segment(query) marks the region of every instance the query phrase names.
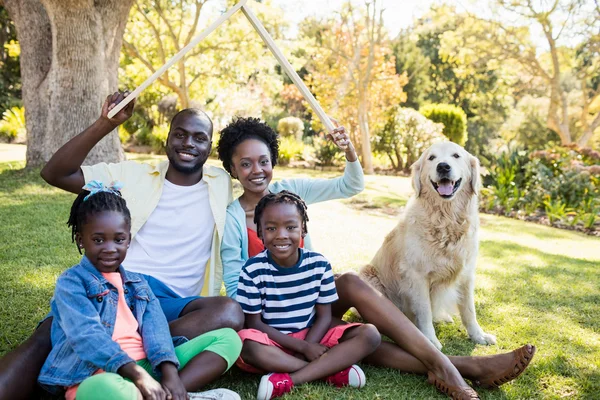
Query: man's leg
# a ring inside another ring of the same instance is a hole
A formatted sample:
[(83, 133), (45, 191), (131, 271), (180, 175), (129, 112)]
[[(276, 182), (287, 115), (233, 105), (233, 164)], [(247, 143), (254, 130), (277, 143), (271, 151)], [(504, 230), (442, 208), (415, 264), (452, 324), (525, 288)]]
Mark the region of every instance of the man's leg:
[(171, 334), (173, 336), (184, 336), (189, 339), (191, 339), (208, 332), (222, 328), (230, 328), (237, 331), (243, 328), (244, 320), (244, 316), (241, 308), (237, 301), (227, 297), (207, 297), (205, 298), (198, 298), (189, 302), (180, 313), (178, 318), (169, 323)]
[(37, 387), (37, 380), (40, 370), (52, 348), (50, 334), (52, 318), (47, 318), (29, 338), (18, 347), (10, 352), (0, 359), (0, 400), (18, 400), (31, 398)]

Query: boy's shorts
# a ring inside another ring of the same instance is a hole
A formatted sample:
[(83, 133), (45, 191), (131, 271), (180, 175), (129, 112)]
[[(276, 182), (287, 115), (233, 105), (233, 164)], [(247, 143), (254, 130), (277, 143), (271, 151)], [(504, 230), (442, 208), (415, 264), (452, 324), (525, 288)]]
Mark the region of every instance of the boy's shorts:
[(161, 307), (169, 323), (179, 318), (182, 311), (191, 301), (201, 298), (201, 296), (182, 297), (176, 293), (161, 281), (149, 275), (140, 274), (146, 279), (152, 291), (159, 301)]
[[(237, 332), (243, 344), (244, 340), (250, 340), (265, 345), (278, 347), (290, 355), (293, 352), (284, 348), (276, 342), (270, 339), (268, 335), (265, 333), (255, 329), (244, 329)], [(319, 343), (327, 347), (331, 348), (340, 343), (339, 340), (347, 329), (362, 325), (361, 323), (348, 323), (346, 324), (338, 325), (329, 329)], [(236, 360), (236, 365), (241, 369), (247, 372), (256, 373), (263, 373), (266, 371), (262, 371), (255, 367), (244, 362), (241, 356)], [(300, 331), (289, 334), (287, 335), (298, 339), (304, 340), (309, 332), (310, 328), (306, 328)]]

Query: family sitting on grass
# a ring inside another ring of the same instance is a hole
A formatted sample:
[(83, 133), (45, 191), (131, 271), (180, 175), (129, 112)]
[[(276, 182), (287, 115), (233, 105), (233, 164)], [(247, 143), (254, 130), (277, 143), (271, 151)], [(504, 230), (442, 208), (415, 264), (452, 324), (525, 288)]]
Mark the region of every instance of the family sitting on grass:
[[(78, 194), (68, 220), (74, 242), (84, 254), (80, 262), (58, 277), (49, 315), (26, 342), (5, 356), (0, 364), (0, 400), (30, 398), (37, 382), (52, 393), (64, 393), (67, 399), (240, 399), (234, 391), (223, 389), (198, 392), (235, 364), (243, 370), (261, 374), (257, 399), (270, 399), (284, 395), (298, 385), (321, 379), (334, 386), (364, 387), (367, 379), (358, 362), (429, 376), (429, 382), (454, 399), (478, 399), (478, 395), (463, 379), (468, 379), (475, 385), (492, 389), (517, 377), (527, 367), (534, 350), (530, 344), (506, 354), (482, 357), (446, 357), (391, 303), (352, 272), (334, 276), (327, 258), (313, 251), (308, 232), (307, 204), (353, 196), (364, 190), (363, 172), (345, 129), (339, 126), (331, 139), (344, 151), (347, 161), (343, 176), (331, 180), (299, 179), (271, 182), (278, 155), (278, 136), (268, 125), (255, 118), (238, 118), (222, 130), (217, 150), (225, 171), (205, 164), (212, 147), (213, 123), (202, 110), (184, 109), (172, 119), (166, 146), (168, 160), (155, 166), (129, 161), (113, 164), (82, 165), (91, 148), (132, 115), (133, 102), (111, 119), (106, 114), (126, 96), (117, 92), (106, 99), (99, 120), (59, 149), (42, 170), (42, 177), (53, 186)], [(353, 306), (368, 324), (348, 323), (340, 318)], [(230, 176), (242, 183), (244, 193), (233, 203)], [(219, 297), (223, 280), (228, 297)], [(381, 341), (382, 333), (392, 341)]]

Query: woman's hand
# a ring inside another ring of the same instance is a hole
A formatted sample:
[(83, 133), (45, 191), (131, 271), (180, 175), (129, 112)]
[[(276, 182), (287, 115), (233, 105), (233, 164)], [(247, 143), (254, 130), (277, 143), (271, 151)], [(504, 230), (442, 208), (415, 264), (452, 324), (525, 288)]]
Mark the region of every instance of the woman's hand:
[(345, 127), (340, 125), (334, 118), (330, 118), (336, 127), (332, 132), (328, 133), (328, 135), (337, 147), (344, 151), (348, 161), (353, 162), (357, 160), (357, 157), (355, 149), (345, 129)]
[(316, 343), (311, 343), (307, 342), (302, 352), (307, 361), (311, 362), (322, 356), (328, 349), (326, 346)]
[(162, 378), (161, 382), (162, 386), (166, 393), (168, 400), (188, 400), (189, 398), (186, 390), (179, 376), (178, 371), (175, 365), (169, 362), (166, 362), (161, 365)]

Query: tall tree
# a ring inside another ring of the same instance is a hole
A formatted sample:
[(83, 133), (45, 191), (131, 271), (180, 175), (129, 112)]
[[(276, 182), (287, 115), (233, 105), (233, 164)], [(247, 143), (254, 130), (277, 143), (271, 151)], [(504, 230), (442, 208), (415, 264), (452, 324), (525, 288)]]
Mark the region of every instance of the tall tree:
[[(214, 33), (201, 42), (168, 71), (158, 79), (158, 83), (166, 90), (176, 95), (180, 108), (189, 107), (192, 99), (199, 98), (207, 102), (214, 99), (220, 101), (219, 95), (230, 86), (239, 86), (241, 90), (259, 86), (265, 88), (270, 85), (263, 86), (261, 81), (271, 75), (276, 62), (243, 15), (237, 13)], [(146, 77), (159, 68), (203, 30), (205, 24), (201, 23), (216, 8), (224, 8), (231, 5), (232, 1), (210, 0), (181, 0), (175, 7), (171, 0), (136, 0), (124, 35), (124, 56), (121, 65), (128, 69), (136, 68), (138, 77)], [(273, 37), (278, 38), (284, 22), (280, 10), (267, 4), (253, 4), (253, 8)]]
[[(118, 63), (124, 29), (133, 0), (3, 0), (14, 23), (21, 48), (21, 65), (23, 100), (25, 108), (28, 134), (27, 165), (32, 166), (44, 164), (56, 150), (69, 139), (84, 129), (98, 117), (99, 109), (106, 95), (117, 88)], [(87, 162), (105, 161), (109, 162), (122, 160), (124, 156), (116, 133), (112, 133), (98, 144), (87, 158)]]
[[(517, 18), (516, 25), (509, 25), (497, 19), (484, 20), (471, 15), (470, 22), (456, 35), (466, 39), (453, 45), (458, 52), (473, 52), (473, 57), (488, 59), (492, 58), (501, 62), (513, 61), (519, 64), (525, 74), (542, 81), (547, 89), (547, 95), (550, 100), (547, 111), (546, 123), (549, 128), (558, 134), (563, 144), (575, 142), (582, 146), (587, 145), (595, 130), (600, 126), (600, 111), (591, 106), (600, 98), (600, 86), (597, 78), (600, 74), (600, 57), (597, 52), (600, 45), (600, 6), (597, 0), (593, 3), (580, 0), (555, 0), (548, 2), (534, 2), (527, 0), (496, 0), (496, 4), (503, 13)], [(531, 25), (541, 29), (546, 46), (546, 51), (540, 51), (531, 38)], [(578, 96), (577, 106), (578, 112), (573, 112), (573, 96)], [(573, 50), (572, 42), (579, 42), (578, 51)], [(570, 84), (573, 78), (577, 81), (577, 85)], [(579, 127), (579, 135), (572, 130)]]
[(7, 10), (2, 5), (0, 0), (0, 114), (9, 108), (20, 103), (21, 93), (21, 85), (19, 61), (19, 50), (14, 24), (8, 16)]
[(364, 1), (364, 7), (355, 7), (351, 1), (343, 5), (338, 17), (320, 21), (307, 21), (302, 28), (302, 34), (305, 40), (312, 40), (314, 48), (308, 53), (313, 55), (307, 67), (310, 74), (309, 81), (316, 96), (325, 105), (326, 110), (351, 127), (357, 127), (360, 135), (354, 138), (360, 150), (363, 167), (366, 173), (373, 173), (371, 142), (370, 132), (375, 123), (382, 124), (384, 113), (390, 108), (405, 100), (406, 96), (402, 89), (407, 77), (396, 74), (395, 63), (383, 25), (383, 11), (380, 0)]

